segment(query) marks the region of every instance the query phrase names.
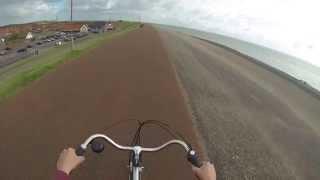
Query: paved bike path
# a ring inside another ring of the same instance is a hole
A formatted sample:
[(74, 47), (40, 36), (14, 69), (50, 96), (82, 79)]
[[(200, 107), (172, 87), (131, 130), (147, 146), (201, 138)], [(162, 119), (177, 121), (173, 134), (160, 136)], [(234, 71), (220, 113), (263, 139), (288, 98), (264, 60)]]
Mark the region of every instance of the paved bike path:
[[(0, 179), (27, 179), (38, 180), (49, 179), (55, 168), (55, 163), (59, 153), (64, 147), (77, 145), (92, 133), (100, 132), (108, 134), (121, 144), (128, 144), (133, 136), (135, 125), (133, 120), (119, 125), (107, 131), (105, 129), (112, 124), (127, 119), (138, 119), (142, 120), (151, 119), (163, 120), (182, 133), (195, 145), (196, 139), (191, 120), (187, 107), (180, 89), (172, 66), (169, 61), (165, 50), (156, 31), (147, 26), (118, 38), (114, 39), (79, 59), (62, 65), (58, 69), (32, 84), (15, 97), (0, 105), (0, 135), (1, 139), (0, 152)], [(128, 153), (118, 151), (107, 145), (105, 152), (100, 155), (89, 153), (85, 163), (72, 174), (74, 180), (97, 179), (121, 180), (127, 179), (127, 167)], [(186, 160), (182, 148), (173, 146), (163, 151), (153, 154), (145, 154), (143, 161), (145, 167), (142, 179), (185, 179), (193, 179), (189, 165)], [(147, 146), (159, 145), (169, 139), (168, 135), (154, 126), (145, 129), (142, 142)]]

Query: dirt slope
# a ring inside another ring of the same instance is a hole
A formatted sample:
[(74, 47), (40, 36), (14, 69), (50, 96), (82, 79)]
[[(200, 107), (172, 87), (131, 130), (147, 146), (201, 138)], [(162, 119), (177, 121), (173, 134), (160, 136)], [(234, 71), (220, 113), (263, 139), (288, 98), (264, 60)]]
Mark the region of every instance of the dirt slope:
[(215, 163), (219, 179), (296, 179), (310, 179), (315, 180), (320, 178), (320, 138), (320, 103), (319, 99), (308, 93), (290, 81), (254, 63), (247, 58), (229, 50), (192, 37), (164, 29), (159, 29), (164, 42), (188, 95), (199, 127), (205, 140), (209, 156)]

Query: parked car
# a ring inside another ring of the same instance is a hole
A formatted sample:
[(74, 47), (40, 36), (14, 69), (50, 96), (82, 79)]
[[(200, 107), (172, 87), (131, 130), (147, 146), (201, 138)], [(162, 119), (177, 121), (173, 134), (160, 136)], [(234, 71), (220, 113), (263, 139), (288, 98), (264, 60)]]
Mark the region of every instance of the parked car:
[(67, 38), (64, 38), (65, 43), (66, 42), (71, 41), (71, 38), (65, 37)]
[(87, 35), (84, 34), (86, 33), (80, 33), (76, 35), (77, 38), (81, 38)]
[(113, 24), (109, 23), (110, 24), (107, 24), (105, 28), (107, 31), (111, 31), (115, 30), (115, 26), (114, 28)]
[(26, 52), (28, 50), (25, 48), (20, 48), (22, 49), (18, 49), (17, 52), (18, 53)]
[(91, 32), (97, 34), (100, 32), (100, 31), (96, 29), (92, 29)]
[(7, 54), (8, 52), (6, 50), (2, 50), (1, 52), (0, 50), (0, 56), (3, 56)]
[(55, 44), (55, 46), (61, 46), (62, 44), (62, 42), (61, 41), (57, 41)]
[(35, 44), (39, 45), (42, 45), (42, 42), (38, 42)]
[(33, 46), (29, 44), (28, 46), (27, 44), (27, 48), (32, 48)]

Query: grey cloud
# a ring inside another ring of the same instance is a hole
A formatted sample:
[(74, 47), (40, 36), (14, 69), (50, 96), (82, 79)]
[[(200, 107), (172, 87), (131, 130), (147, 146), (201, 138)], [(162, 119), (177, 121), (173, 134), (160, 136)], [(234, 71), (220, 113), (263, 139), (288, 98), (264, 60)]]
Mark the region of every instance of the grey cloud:
[[(318, 22), (319, 12), (319, 1), (315, 0), (311, 0), (307, 2), (302, 0), (297, 0), (293, 2), (289, 0), (278, 1), (278, 0), (205, 0), (74, 0), (74, 18), (77, 20), (99, 20), (118, 19), (137, 20), (141, 17), (143, 21), (152, 22), (182, 26), (214, 32), (226, 35), (275, 48), (282, 49), (289, 54), (297, 51), (291, 48), (288, 42), (302, 42), (308, 45), (307, 47), (319, 47), (314, 44), (320, 41), (318, 34), (320, 27)], [(69, 4), (70, 0), (0, 0), (0, 25), (40, 20), (47, 20), (54, 19), (57, 14), (60, 20), (64, 20), (69, 19)], [(319, 53), (313, 53), (314, 60), (319, 57)], [(314, 48), (316, 52), (320, 52), (319, 48)]]
[[(31, 21), (38, 20), (45, 18), (47, 18), (52, 15), (53, 11), (55, 11), (55, 3), (59, 1), (57, 0), (22, 0), (24, 1), (18, 0), (11, 0), (7, 1), (5, 0), (1, 0), (0, 3), (0, 25), (2, 25), (14, 23), (19, 23)], [(51, 8), (51, 10), (46, 9), (45, 7)]]
[[(79, 20), (88, 19), (124, 18), (122, 19), (138, 20), (141, 16), (143, 21), (158, 22), (174, 24), (182, 24), (186, 21), (184, 24), (189, 24), (192, 19), (192, 14), (201, 12), (201, 10), (195, 10), (194, 12), (188, 11), (182, 12), (178, 4), (173, 0), (120, 0), (74, 0), (74, 18)], [(69, 19), (69, 9), (70, 7), (69, 0), (26, 0), (22, 1), (18, 0), (12, 0), (8, 1), (0, 0), (0, 11), (1, 15), (0, 20), (0, 24), (18, 23), (22, 22), (46, 19), (54, 19), (56, 14), (62, 20)], [(46, 10), (40, 10), (35, 7), (41, 4), (46, 5), (52, 9)], [(57, 9), (58, 4), (63, 5)], [(188, 14), (188, 18), (184, 17), (184, 15)], [(185, 3), (192, 2), (190, 1), (186, 1)]]

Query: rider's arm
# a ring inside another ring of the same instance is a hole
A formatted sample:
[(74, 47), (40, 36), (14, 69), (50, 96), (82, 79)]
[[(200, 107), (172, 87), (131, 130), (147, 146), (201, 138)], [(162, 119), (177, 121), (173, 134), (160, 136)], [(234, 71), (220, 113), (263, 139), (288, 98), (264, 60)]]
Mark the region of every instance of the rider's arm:
[(198, 180), (216, 180), (216, 172), (214, 166), (209, 162), (203, 162), (201, 167), (199, 168), (198, 168), (194, 166), (192, 168), (193, 171)]
[(71, 172), (73, 170), (85, 160), (86, 159), (82, 156), (77, 156), (75, 152), (75, 149), (71, 148), (67, 148), (69, 149), (64, 149), (61, 153), (59, 158), (57, 162), (57, 169), (55, 177), (55, 180), (69, 180), (69, 175)]
[(55, 176), (55, 180), (70, 180), (69, 175), (62, 171), (58, 170), (57, 169)]

